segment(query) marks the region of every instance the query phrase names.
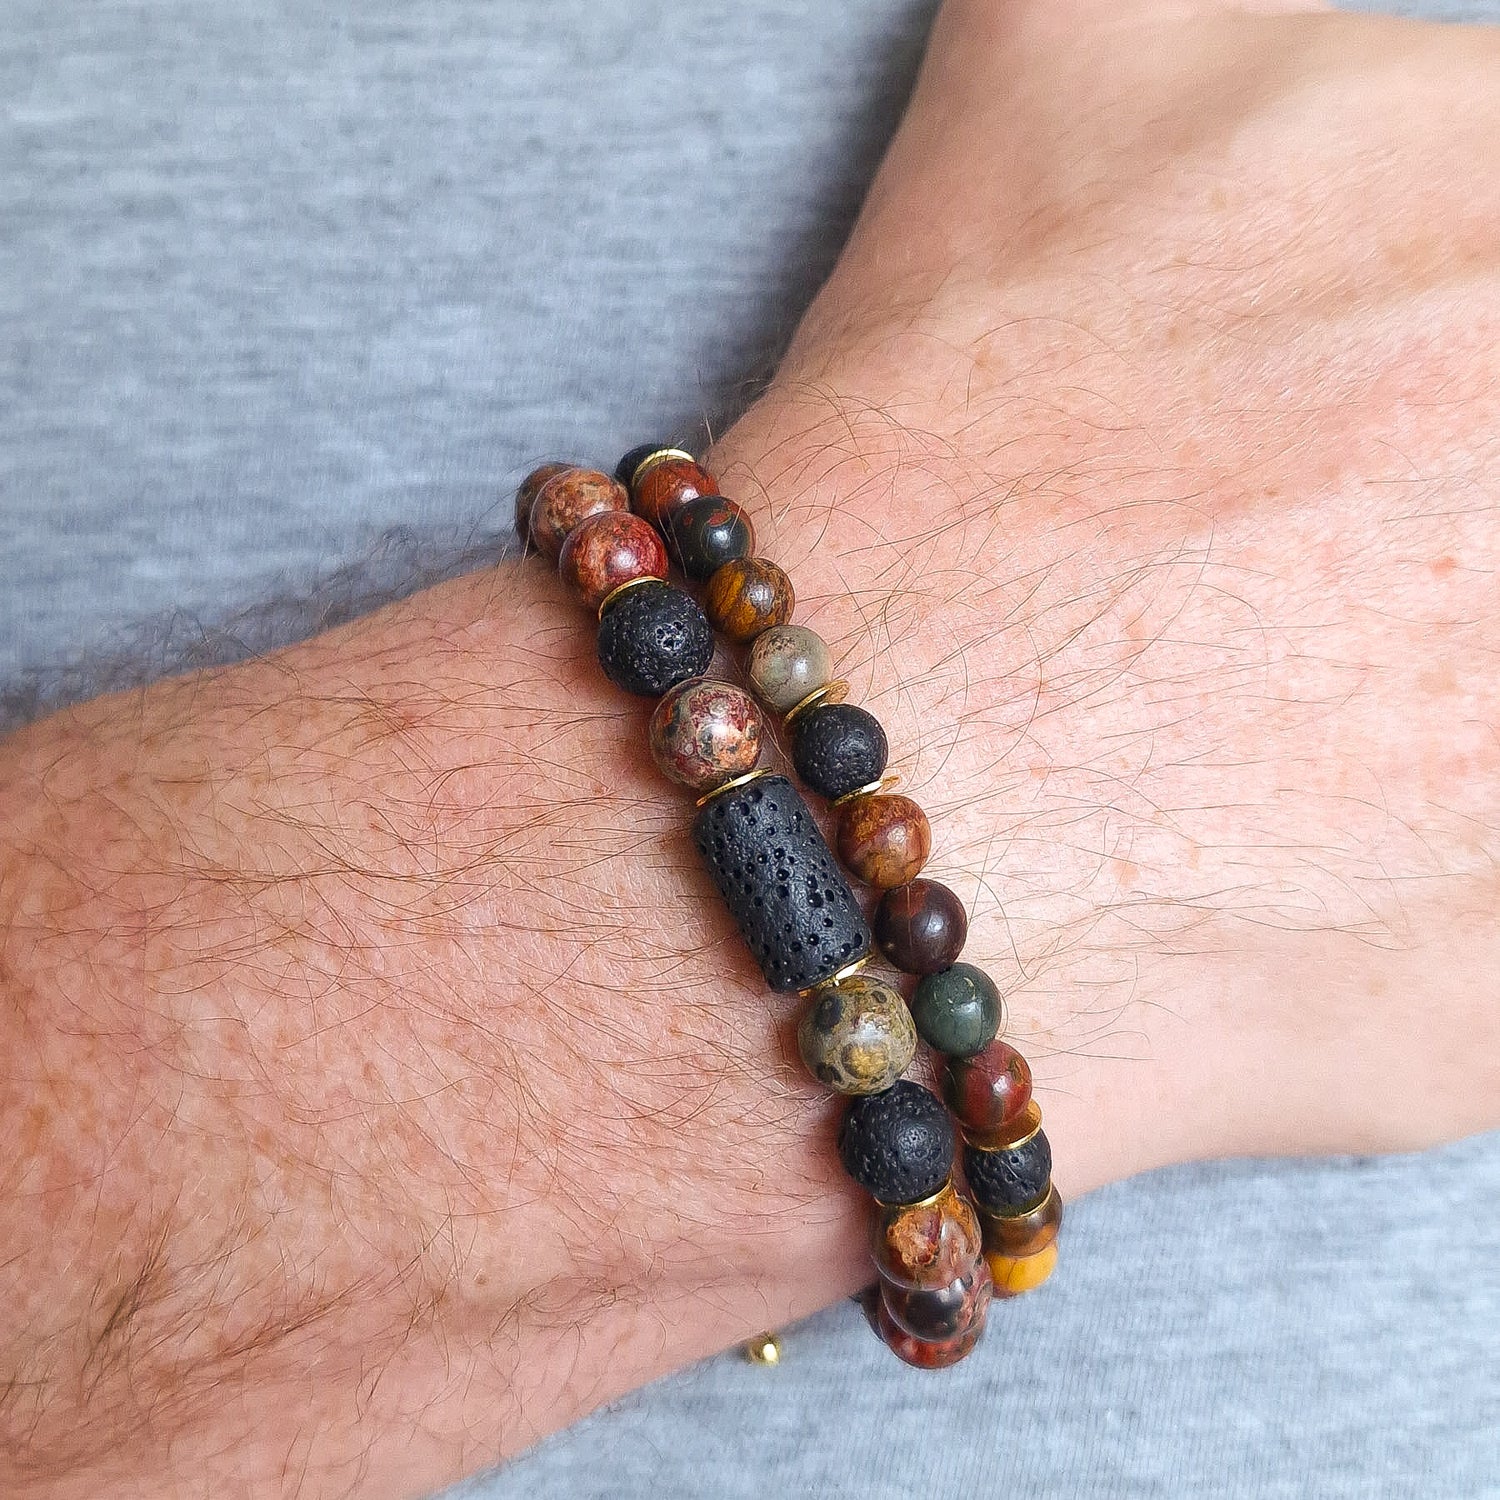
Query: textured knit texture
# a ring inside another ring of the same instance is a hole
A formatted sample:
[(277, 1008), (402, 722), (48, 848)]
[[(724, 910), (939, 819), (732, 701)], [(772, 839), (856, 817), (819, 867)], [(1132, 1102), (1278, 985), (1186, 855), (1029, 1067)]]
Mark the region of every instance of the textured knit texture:
[[(634, 0), (377, 0), (309, 6), (274, 0), (6, 0), (0, 32), (0, 678), (11, 717), (112, 677), (106, 657), (121, 652), (151, 670), (292, 639), (380, 598), (487, 557), (502, 544), (514, 481), (538, 457), (576, 454), (606, 461), (646, 435), (694, 438), (741, 407), (834, 258), (910, 85), (932, 9), (927, 0), (745, 0), (734, 7)], [(770, 1372), (728, 1355), (657, 1383), (473, 1484), (475, 1500), (947, 1494), (1006, 1497), (1470, 1497), (1500, 1494), (1500, 1137), (1410, 1159), (1209, 1167), (1160, 1173), (1070, 1205), (1062, 1269), (1040, 1294), (995, 1309), (992, 1335), (966, 1366), (933, 1376), (898, 1368), (847, 1305), (788, 1332), (786, 1364)], [(1431, 15), (1500, 20), (1500, 2), (1426, 10)]]

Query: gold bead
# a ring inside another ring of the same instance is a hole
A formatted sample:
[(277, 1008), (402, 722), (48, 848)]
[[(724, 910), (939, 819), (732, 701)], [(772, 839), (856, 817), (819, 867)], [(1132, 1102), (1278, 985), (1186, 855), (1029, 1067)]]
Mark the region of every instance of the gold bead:
[(774, 1366), (780, 1363), (782, 1350), (779, 1337), (775, 1332), (767, 1331), (759, 1334), (745, 1343), (744, 1352), (747, 1359), (752, 1363), (764, 1366)]

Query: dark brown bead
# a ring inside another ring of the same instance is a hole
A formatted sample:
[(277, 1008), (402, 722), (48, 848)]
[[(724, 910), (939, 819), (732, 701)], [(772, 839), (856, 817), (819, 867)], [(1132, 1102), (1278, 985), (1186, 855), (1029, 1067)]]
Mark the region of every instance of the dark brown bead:
[(943, 1089), (946, 1101), (966, 1131), (991, 1139), (1025, 1111), (1032, 1098), (1032, 1073), (1024, 1057), (1006, 1042), (996, 1039), (975, 1054), (951, 1059), (944, 1076)]
[(713, 496), (718, 494), (717, 480), (690, 458), (667, 457), (642, 467), (631, 485), (631, 506), (660, 531), (665, 532), (672, 511), (678, 506), (701, 496)]
[(776, 564), (762, 558), (742, 558), (725, 564), (714, 572), (708, 581), (704, 601), (705, 610), (713, 624), (728, 638), (737, 643), (748, 642), (765, 629), (787, 623), (794, 609), (795, 597), (790, 579)]
[(1004, 1216), (985, 1211), (979, 1211), (985, 1253), (1020, 1258), (1038, 1254), (1057, 1240), (1063, 1218), (1063, 1202), (1055, 1187), (1051, 1187), (1042, 1203), (1021, 1214)]
[(645, 520), (627, 511), (603, 511), (585, 519), (569, 533), (562, 546), (558, 569), (564, 579), (578, 590), (587, 608), (596, 609), (620, 585), (644, 578), (665, 579), (669, 564), (661, 538)]
[(556, 562), (564, 542), (573, 529), (590, 516), (605, 512), (620, 512), (628, 509), (628, 498), (623, 487), (609, 475), (594, 470), (571, 468), (545, 481), (539, 490), (531, 512), (530, 529), (532, 543), (544, 554)]
[(936, 881), (919, 879), (886, 891), (875, 910), (873, 925), (877, 943), (894, 966), (907, 973), (926, 975), (951, 966), (961, 954), (969, 926), (964, 906), (955, 893)]
[(931, 829), (924, 811), (911, 799), (898, 794), (873, 793), (852, 798), (838, 809), (836, 843), (841, 860), (856, 878), (880, 890), (907, 884), (917, 875), (927, 860), (931, 846)]
[(549, 462), (534, 469), (523, 480), (516, 492), (515, 501), (514, 526), (518, 540), (524, 544), (530, 540), (530, 515), (538, 492), (545, 483), (556, 475), (576, 466), (565, 462)]
[(905, 1363), (921, 1369), (946, 1368), (958, 1363), (974, 1349), (982, 1337), (987, 1321), (986, 1317), (993, 1295), (991, 1278), (987, 1275), (980, 1283), (982, 1290), (974, 1300), (965, 1331), (953, 1337), (941, 1339), (925, 1339), (914, 1336), (897, 1324), (884, 1297), (878, 1298), (876, 1318), (877, 1330), (883, 1342)]

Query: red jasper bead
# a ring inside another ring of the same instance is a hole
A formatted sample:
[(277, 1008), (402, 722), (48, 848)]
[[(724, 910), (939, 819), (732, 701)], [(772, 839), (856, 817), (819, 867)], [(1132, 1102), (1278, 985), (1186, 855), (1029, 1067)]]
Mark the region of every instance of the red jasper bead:
[(671, 514), (677, 507), (701, 496), (718, 495), (717, 480), (690, 458), (669, 457), (644, 466), (633, 481), (631, 496), (633, 509), (660, 530), (666, 531)]
[(516, 492), (515, 501), (514, 526), (518, 539), (524, 544), (530, 540), (530, 515), (537, 495), (543, 485), (552, 478), (576, 466), (565, 462), (549, 462), (534, 469), (525, 477)]
[(699, 677), (673, 687), (658, 704), (649, 723), (650, 750), (660, 770), (671, 779), (696, 791), (705, 791), (754, 769), (759, 759), (764, 724), (759, 706), (747, 692), (731, 683)]
[(952, 1058), (944, 1075), (943, 1090), (948, 1105), (965, 1129), (979, 1135), (986, 1135), (999, 1130), (1021, 1116), (1031, 1101), (1033, 1083), (1031, 1069), (1022, 1054), (1002, 1040), (997, 1039), (970, 1056)]
[(568, 468), (546, 480), (537, 492), (530, 515), (530, 534), (533, 544), (550, 559), (557, 560), (564, 542), (573, 529), (590, 516), (609, 511), (621, 512), (628, 509), (628, 497), (623, 486), (610, 476), (598, 471), (578, 468)]
[(661, 538), (647, 522), (628, 511), (602, 511), (583, 520), (569, 534), (563, 543), (558, 565), (562, 577), (579, 591), (587, 607), (596, 609), (620, 585), (644, 578), (665, 579), (669, 563)]

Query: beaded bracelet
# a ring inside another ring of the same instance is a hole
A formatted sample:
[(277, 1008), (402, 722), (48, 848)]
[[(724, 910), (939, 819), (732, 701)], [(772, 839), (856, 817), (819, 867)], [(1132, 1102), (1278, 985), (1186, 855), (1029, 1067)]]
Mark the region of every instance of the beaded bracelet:
[[(873, 714), (845, 701), (849, 684), (835, 677), (829, 648), (812, 630), (790, 623), (796, 600), (791, 581), (773, 561), (755, 556), (751, 519), (684, 450), (645, 444), (624, 455), (613, 475), (571, 464), (547, 463), (528, 475), (515, 494), (517, 536), (550, 559), (598, 617), (597, 656), (607, 677), (628, 693), (658, 699), (649, 726), (651, 754), (664, 775), (698, 795), (693, 842), (772, 990), (805, 996), (798, 1048), (812, 1076), (851, 1099), (838, 1132), (845, 1171), (875, 1199), (873, 1324), (899, 1358), (925, 1369), (955, 1364), (978, 1344), (992, 1296), (1011, 1297), (1042, 1284), (1055, 1266), (1063, 1204), (1051, 1182), (1051, 1154), (1025, 1058), (999, 1037), (1004, 1008), (998, 986), (979, 968), (959, 961), (968, 927), (964, 906), (950, 888), (919, 876), (932, 846), (929, 822), (917, 803), (890, 790), (887, 737)], [(854, 878), (880, 893), (868, 921), (806, 802), (789, 779), (758, 764), (768, 733), (763, 708), (778, 716), (798, 779), (829, 802), (838, 854)], [(714, 627), (733, 644), (749, 647), (745, 670), (750, 689), (705, 676), (715, 651)], [(944, 1058), (943, 1101), (905, 1074), (919, 1037)], [(862, 972), (874, 949), (916, 982), (908, 1002), (890, 983)], [(670, 560), (703, 588), (703, 603), (667, 579)], [(965, 1193), (954, 1179), (955, 1133), (950, 1109), (962, 1132)], [(759, 1357), (774, 1361), (777, 1345), (767, 1337)]]

